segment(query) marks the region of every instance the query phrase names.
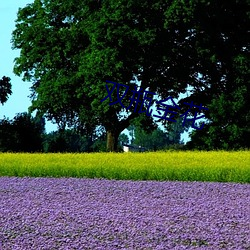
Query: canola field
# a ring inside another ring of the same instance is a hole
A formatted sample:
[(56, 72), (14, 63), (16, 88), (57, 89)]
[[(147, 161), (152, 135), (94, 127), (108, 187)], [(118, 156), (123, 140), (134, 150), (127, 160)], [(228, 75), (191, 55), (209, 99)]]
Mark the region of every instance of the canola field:
[(164, 152), (136, 153), (89, 153), (73, 154), (67, 153), (63, 154), (59, 153), (54, 154), (0, 153), (0, 176), (31, 177), (65, 177), (88, 178), (100, 178), (122, 180), (138, 180), (179, 181), (198, 181), (223, 182), (250, 183), (250, 151), (237, 151), (233, 152), (225, 151), (168, 151)]

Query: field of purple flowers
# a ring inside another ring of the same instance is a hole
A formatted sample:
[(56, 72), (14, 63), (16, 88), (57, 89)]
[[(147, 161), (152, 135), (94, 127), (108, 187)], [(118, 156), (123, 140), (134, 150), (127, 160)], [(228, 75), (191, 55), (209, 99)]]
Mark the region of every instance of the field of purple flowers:
[(164, 250), (171, 249), (250, 249), (250, 184), (195, 182), (167, 182), (145, 181), (124, 181), (97, 179), (51, 178), (32, 178), (0, 177), (0, 250), (58, 249), (62, 250), (71, 249), (98, 249), (102, 250), (109, 249), (160, 249)]

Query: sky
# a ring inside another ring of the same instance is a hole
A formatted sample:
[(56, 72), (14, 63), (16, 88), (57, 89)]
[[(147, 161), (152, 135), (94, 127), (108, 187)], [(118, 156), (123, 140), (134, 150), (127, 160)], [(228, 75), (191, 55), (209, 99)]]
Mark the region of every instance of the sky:
[(19, 52), (11, 49), (11, 42), (10, 44), (11, 37), (11, 33), (15, 26), (16, 12), (17, 14), (18, 7), (22, 7), (26, 5), (28, 0), (24, 1), (20, 0), (19, 1), (13, 0), (7, 1), (1, 1), (0, 6), (0, 24), (1, 22), (0, 31), (0, 77), (7, 76), (11, 78), (12, 87), (13, 93), (10, 97), (8, 101), (3, 105), (5, 106), (0, 106), (0, 119), (3, 115), (13, 117), (16, 113), (26, 111), (30, 103), (27, 97), (29, 94), (29, 89), (30, 85), (28, 83), (24, 84), (21, 79), (13, 74), (13, 68), (14, 64), (13, 62), (14, 58), (18, 56)]
[[(0, 78), (7, 76), (11, 78), (12, 90), (12, 94), (4, 105), (0, 107), (0, 119), (7, 117), (11, 119), (18, 113), (27, 112), (29, 107), (31, 103), (29, 96), (31, 93), (30, 89), (31, 83), (27, 82), (23, 82), (21, 77), (16, 76), (13, 72), (14, 63), (14, 59), (19, 56), (19, 50), (12, 50), (11, 38), (12, 32), (15, 28), (15, 21), (17, 17), (17, 13), (19, 8), (23, 8), (28, 4), (34, 2), (31, 0), (11, 0), (5, 1), (1, 0), (0, 5), (0, 24), (1, 22), (0, 31)], [(47, 133), (57, 129), (57, 126), (47, 121), (46, 124), (46, 131)], [(189, 140), (188, 133), (186, 132), (181, 136), (185, 143)]]
[[(1, 22), (0, 31), (0, 78), (7, 76), (11, 78), (12, 90), (13, 93), (10, 96), (7, 102), (2, 106), (0, 104), (0, 119), (3, 119), (4, 116), (11, 119), (18, 113), (27, 112), (29, 107), (31, 103), (29, 96), (31, 93), (30, 89), (31, 83), (27, 82), (23, 82), (21, 77), (16, 76), (13, 72), (14, 63), (14, 59), (19, 56), (19, 50), (11, 50), (11, 38), (12, 32), (15, 28), (15, 21), (17, 17), (17, 13), (19, 8), (23, 8), (28, 4), (34, 2), (31, 0), (9, 0), (7, 1), (1, 0), (0, 5), (0, 24)], [(57, 126), (49, 122), (46, 122), (46, 131), (49, 132), (57, 129)]]

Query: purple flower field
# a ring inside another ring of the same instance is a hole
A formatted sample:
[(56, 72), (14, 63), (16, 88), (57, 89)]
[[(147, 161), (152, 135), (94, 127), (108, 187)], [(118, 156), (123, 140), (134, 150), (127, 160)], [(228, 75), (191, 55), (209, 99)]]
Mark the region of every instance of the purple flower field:
[(101, 179), (47, 178), (18, 178), (0, 177), (0, 250), (7, 250), (11, 249), (34, 250), (45, 249), (49, 250), (84, 249), (144, 249), (238, 249), (250, 249), (250, 184), (187, 182), (126, 181), (114, 181)]

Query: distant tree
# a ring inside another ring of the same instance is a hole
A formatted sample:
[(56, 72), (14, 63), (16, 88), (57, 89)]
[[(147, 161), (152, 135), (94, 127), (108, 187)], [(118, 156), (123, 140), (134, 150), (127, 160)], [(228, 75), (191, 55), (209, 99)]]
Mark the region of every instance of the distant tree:
[(135, 132), (136, 126), (132, 124), (126, 129), (129, 131), (129, 135), (131, 138), (130, 143), (133, 144), (135, 140)]
[(4, 118), (0, 120), (0, 152), (3, 152), (12, 151), (13, 147), (13, 133), (14, 135), (13, 127), (10, 120), (8, 118), (4, 117)]
[(12, 125), (14, 133), (13, 137), (14, 147), (14, 151), (19, 152), (17, 151), (30, 152), (35, 152), (42, 151), (42, 134), (45, 129), (44, 127), (45, 123), (45, 122), (38, 121), (29, 114), (27, 113), (22, 113), (15, 116), (12, 122)]
[(54, 131), (44, 135), (43, 145), (44, 151), (44, 152), (48, 153), (49, 152), (55, 153), (60, 152), (65, 152), (69, 149), (67, 145), (66, 140), (63, 133), (58, 131)]
[(184, 118), (180, 117), (178, 117), (175, 122), (168, 123), (165, 127), (167, 131), (168, 137), (171, 145), (172, 144), (178, 144), (182, 143), (181, 140), (181, 134), (188, 131), (191, 127), (193, 122), (189, 120), (186, 120), (184, 123)]
[(52, 153), (59, 152), (84, 152), (88, 151), (88, 139), (77, 131), (72, 129), (61, 130), (59, 129), (58, 131), (54, 131), (49, 133), (44, 136), (44, 151), (47, 152), (54, 152)]
[(90, 148), (90, 151), (97, 152), (105, 152), (106, 150), (107, 142), (106, 138), (106, 134), (105, 132), (103, 133), (98, 137), (96, 137), (92, 144)]
[(121, 145), (124, 144), (128, 144), (129, 143), (129, 139), (128, 135), (124, 134), (126, 133), (121, 133), (123, 134), (120, 134), (118, 140), (119, 140), (119, 144)]
[(0, 104), (4, 104), (8, 99), (8, 96), (12, 94), (11, 87), (10, 79), (11, 78), (3, 76), (5, 77), (2, 77), (2, 79), (0, 79)]
[(44, 128), (45, 121), (41, 119), (38, 120), (27, 113), (19, 113), (11, 120), (5, 118), (0, 121), (0, 150), (6, 152), (4, 151), (23, 152), (39, 152), (43, 150), (42, 143), (42, 139)]
[(168, 145), (169, 145), (170, 141), (168, 137), (167, 133), (158, 128), (157, 128), (151, 132), (147, 132), (140, 127), (136, 127), (135, 132), (135, 137), (134, 144), (145, 147), (149, 150), (154, 150), (154, 151), (158, 150), (163, 149)]

